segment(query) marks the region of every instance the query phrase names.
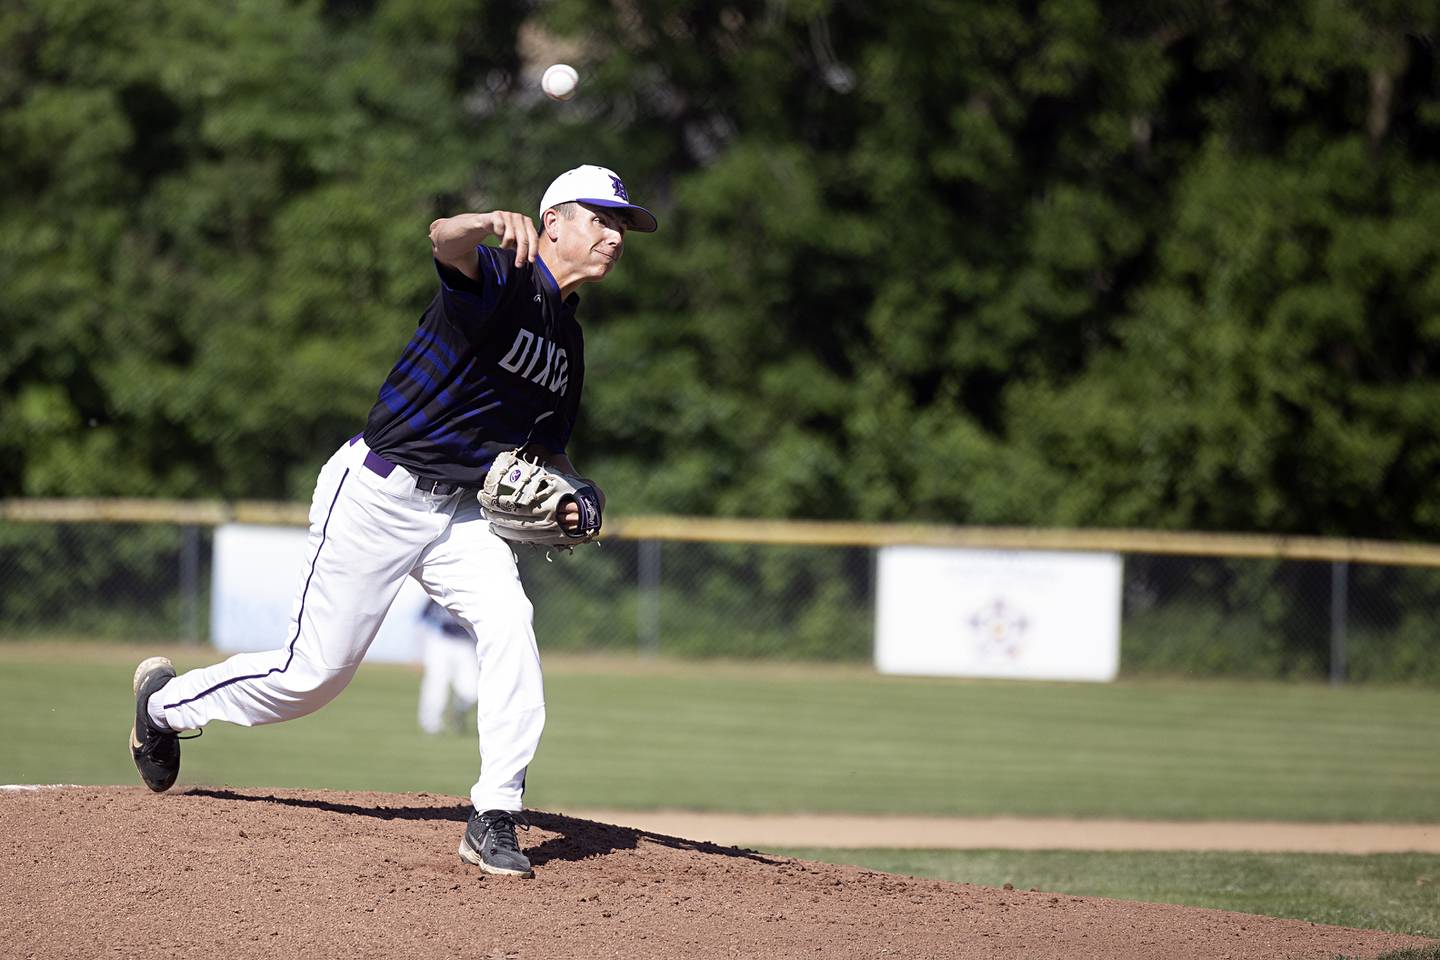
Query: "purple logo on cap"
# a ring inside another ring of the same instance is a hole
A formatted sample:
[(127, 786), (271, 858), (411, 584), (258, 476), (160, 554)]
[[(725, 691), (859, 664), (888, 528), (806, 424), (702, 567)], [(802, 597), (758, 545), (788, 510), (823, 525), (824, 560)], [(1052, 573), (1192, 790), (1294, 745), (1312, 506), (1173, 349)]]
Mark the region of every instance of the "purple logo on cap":
[(619, 177), (614, 175), (610, 176), (615, 196), (624, 201), (629, 202), (628, 194), (624, 185)]

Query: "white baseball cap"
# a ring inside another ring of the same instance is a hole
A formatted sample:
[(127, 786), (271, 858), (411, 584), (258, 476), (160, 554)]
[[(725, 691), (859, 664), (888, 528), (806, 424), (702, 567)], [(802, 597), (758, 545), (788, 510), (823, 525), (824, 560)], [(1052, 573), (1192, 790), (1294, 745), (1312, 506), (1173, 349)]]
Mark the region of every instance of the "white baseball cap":
[(545, 210), (573, 200), (587, 205), (624, 211), (630, 229), (640, 232), (654, 232), (657, 228), (656, 218), (647, 210), (630, 202), (626, 189), (619, 176), (609, 169), (594, 165), (582, 165), (563, 173), (554, 180), (545, 192), (540, 207), (542, 220)]

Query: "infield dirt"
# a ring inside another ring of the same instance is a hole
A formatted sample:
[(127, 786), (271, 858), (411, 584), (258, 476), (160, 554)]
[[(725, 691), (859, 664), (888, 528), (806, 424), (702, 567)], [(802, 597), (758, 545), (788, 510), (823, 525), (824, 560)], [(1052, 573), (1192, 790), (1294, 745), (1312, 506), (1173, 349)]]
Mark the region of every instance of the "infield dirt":
[(1429, 940), (1218, 911), (946, 883), (786, 858), (544, 812), (528, 812), (532, 827), (520, 837), (539, 874), (534, 881), (487, 877), (460, 862), (455, 852), (467, 813), (464, 799), (440, 796), (259, 789), (193, 789), (157, 796), (139, 787), (75, 787), (1, 792), (0, 955), (8, 957), (393, 957), (408, 960), (582, 958), (958, 957), (1000, 960), (1175, 958), (1250, 960), (1367, 958)]

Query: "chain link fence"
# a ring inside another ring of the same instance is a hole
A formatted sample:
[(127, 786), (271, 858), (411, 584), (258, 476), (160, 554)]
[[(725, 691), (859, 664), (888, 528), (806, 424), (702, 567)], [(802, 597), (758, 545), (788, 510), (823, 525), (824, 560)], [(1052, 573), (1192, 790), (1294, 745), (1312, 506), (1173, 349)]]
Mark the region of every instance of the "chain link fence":
[[(673, 656), (869, 662), (874, 645), (877, 548), (614, 538), (565, 556), (524, 548), (517, 552), (524, 582), (535, 605), (538, 633), (543, 650)], [(1440, 568), (1375, 563), (1123, 552), (1121, 675), (1222, 676), (1348, 682), (1440, 683)], [(205, 644), (208, 632), (213, 528), (202, 524), (102, 522), (6, 522), (0, 525), (0, 640), (101, 640)]]
[(210, 582), (212, 529), (204, 526), (157, 523), (8, 523), (0, 523), (0, 640), (97, 640), (202, 643), (206, 641)]
[(870, 657), (873, 631), (873, 550), (861, 547), (824, 547), (615, 539), (548, 562), (541, 551), (522, 549), (519, 554), (522, 578), (536, 607), (537, 630), (543, 649), (621, 650), (686, 657), (770, 658), (796, 660), (864, 661)]

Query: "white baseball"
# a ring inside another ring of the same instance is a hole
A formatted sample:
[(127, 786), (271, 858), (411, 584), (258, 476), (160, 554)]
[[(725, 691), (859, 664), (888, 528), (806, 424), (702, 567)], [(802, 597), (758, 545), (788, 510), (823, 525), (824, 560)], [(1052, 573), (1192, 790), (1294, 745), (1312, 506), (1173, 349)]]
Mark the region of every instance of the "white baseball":
[(578, 82), (578, 73), (574, 68), (566, 64), (554, 64), (546, 69), (542, 77), (541, 86), (545, 93), (551, 98), (558, 101), (567, 100), (574, 96)]

